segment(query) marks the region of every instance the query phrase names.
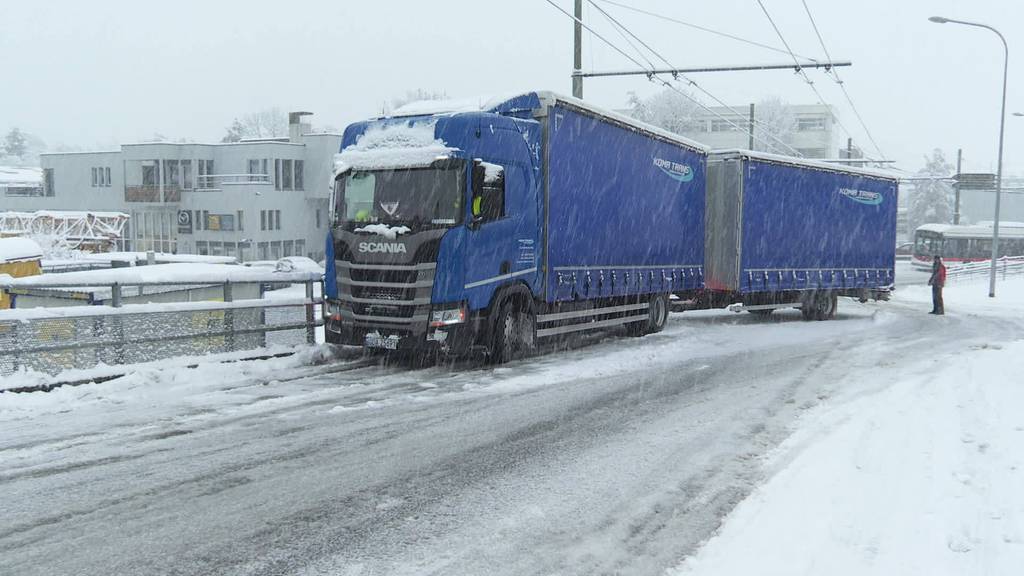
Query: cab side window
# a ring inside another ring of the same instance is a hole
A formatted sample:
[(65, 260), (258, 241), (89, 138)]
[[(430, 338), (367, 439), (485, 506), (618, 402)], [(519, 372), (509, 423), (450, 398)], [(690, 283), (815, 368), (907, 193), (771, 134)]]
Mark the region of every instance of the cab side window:
[(505, 170), (503, 166), (485, 162), (476, 162), (473, 169), (473, 198), (471, 207), (474, 222), (484, 223), (500, 219), (505, 216)]

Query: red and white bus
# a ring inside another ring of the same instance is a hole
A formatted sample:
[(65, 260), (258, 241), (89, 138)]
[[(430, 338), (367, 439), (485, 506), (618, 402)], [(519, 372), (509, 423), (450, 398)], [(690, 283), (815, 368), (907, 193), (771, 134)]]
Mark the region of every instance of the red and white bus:
[[(982, 222), (974, 225), (925, 224), (917, 228), (915, 232), (912, 263), (917, 267), (930, 269), (934, 255), (940, 255), (947, 264), (990, 260), (992, 247), (992, 222)], [(1014, 222), (1000, 222), (999, 257), (1008, 256), (1024, 256), (1024, 223)]]

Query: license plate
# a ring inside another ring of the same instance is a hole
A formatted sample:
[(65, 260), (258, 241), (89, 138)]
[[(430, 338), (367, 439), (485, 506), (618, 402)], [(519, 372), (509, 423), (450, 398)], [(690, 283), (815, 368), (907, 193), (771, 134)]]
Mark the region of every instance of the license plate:
[(364, 343), (366, 347), (375, 348), (394, 350), (398, 349), (399, 338), (393, 337), (385, 337), (374, 334), (367, 334)]

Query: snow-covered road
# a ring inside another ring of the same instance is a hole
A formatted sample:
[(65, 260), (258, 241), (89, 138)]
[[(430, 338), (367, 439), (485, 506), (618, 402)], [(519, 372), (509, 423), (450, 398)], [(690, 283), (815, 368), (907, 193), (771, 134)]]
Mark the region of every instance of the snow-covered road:
[(343, 358), (317, 365), (314, 353), (266, 361), (142, 371), (106, 383), (59, 389), (47, 394), (0, 394), (0, 489), (4, 495), (0, 529), (0, 574), (658, 574), (677, 565), (711, 536), (737, 505), (779, 471), (779, 445), (799, 437), (801, 421), (836, 402), (846, 405), (887, 392), (893, 372), (928, 374), (935, 361), (975, 347), (1001, 345), (1021, 337), (1022, 316), (957, 312), (954, 301), (946, 318), (929, 317), (919, 298), (863, 306), (844, 299), (836, 321), (807, 323), (793, 310), (767, 320), (724, 312), (674, 314), (664, 333), (639, 339), (614, 337), (496, 369), (474, 366), (416, 369)]

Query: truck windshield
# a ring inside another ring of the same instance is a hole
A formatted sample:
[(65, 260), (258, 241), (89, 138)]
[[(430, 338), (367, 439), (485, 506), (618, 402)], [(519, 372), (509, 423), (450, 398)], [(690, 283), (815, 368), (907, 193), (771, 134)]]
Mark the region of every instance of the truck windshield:
[(437, 167), (409, 169), (360, 171), (352, 171), (338, 178), (335, 191), (337, 224), (345, 228), (352, 229), (364, 224), (381, 223), (408, 226), (413, 229), (454, 226), (462, 221), (464, 188), (464, 165), (460, 164), (442, 169)]

